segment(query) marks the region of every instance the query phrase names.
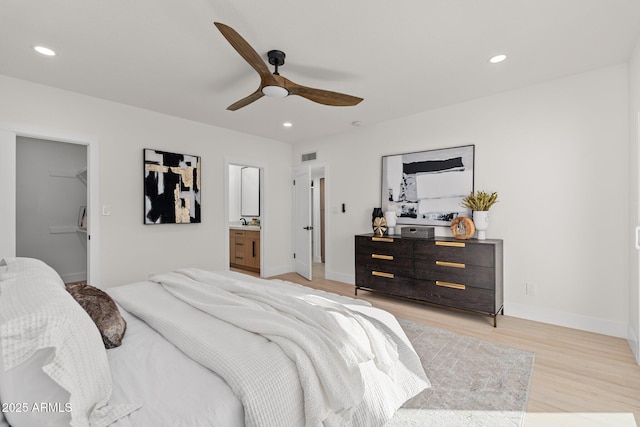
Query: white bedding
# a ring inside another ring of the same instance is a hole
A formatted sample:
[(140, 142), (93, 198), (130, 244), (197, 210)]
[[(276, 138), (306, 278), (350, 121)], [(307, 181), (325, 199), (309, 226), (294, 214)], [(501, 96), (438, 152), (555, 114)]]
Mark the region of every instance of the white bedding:
[[(127, 310), (141, 318), (196, 361), (216, 372), (222, 377), (243, 405), (245, 425), (289, 425), (293, 426), (340, 425), (368, 426), (383, 425), (405, 401), (429, 385), (419, 360), (408, 340), (393, 316), (360, 301), (284, 282), (268, 281), (230, 272), (213, 273), (194, 269), (185, 269), (178, 273), (159, 275), (153, 278), (162, 283), (142, 282), (109, 289), (110, 295)], [(144, 425), (133, 418), (142, 417), (149, 402), (143, 402), (143, 409), (131, 415), (131, 425)], [(123, 400), (131, 400), (130, 390), (114, 391), (114, 397), (123, 392)], [(334, 337), (327, 335), (332, 324), (338, 327)], [(252, 313), (260, 318), (259, 322), (246, 322)], [(164, 396), (161, 402), (176, 402), (171, 396)], [(117, 362), (111, 370), (119, 376)], [(283, 327), (288, 323), (292, 325), (289, 332)], [(266, 294), (256, 293), (260, 289), (268, 290)], [(326, 306), (322, 311), (314, 309), (320, 305)], [(372, 325), (383, 331), (381, 336)], [(128, 344), (126, 335), (123, 354)], [(323, 315), (328, 307), (330, 316)], [(340, 354), (343, 360), (332, 357)], [(120, 380), (113, 382), (120, 388)]]
[(141, 320), (119, 307), (120, 312), (127, 322), (127, 330), (121, 346), (107, 351), (113, 382), (113, 390), (111, 402), (137, 402), (142, 404), (141, 408), (126, 418), (119, 421), (110, 427), (170, 426), (175, 427), (192, 427), (211, 426), (240, 427), (244, 426), (243, 406), (223, 379), (190, 358)]

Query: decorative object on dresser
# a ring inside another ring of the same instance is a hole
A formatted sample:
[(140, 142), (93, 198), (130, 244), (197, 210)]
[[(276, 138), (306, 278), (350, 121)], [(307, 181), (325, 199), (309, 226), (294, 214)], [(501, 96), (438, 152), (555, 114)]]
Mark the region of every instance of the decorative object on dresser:
[(387, 226), (388, 234), (395, 234), (395, 227), (397, 223), (397, 212), (393, 210), (389, 210), (384, 213), (384, 215)]
[(483, 191), (479, 191), (476, 193), (472, 192), (464, 198), (461, 204), (465, 207), (471, 209), (473, 212), (473, 220), (475, 228), (477, 231), (477, 237), (480, 241), (486, 239), (486, 230), (488, 229), (490, 217), (489, 216), (489, 208), (499, 201), (497, 199), (498, 195), (497, 192), (490, 193)]
[(372, 212), (372, 224), (373, 232), (377, 235), (381, 236), (387, 233), (387, 226), (385, 218), (381, 208), (374, 208)]
[(401, 228), (400, 236), (405, 237), (409, 237), (429, 239), (433, 239), (435, 234), (434, 227), (416, 226), (415, 227), (411, 226), (405, 226)]
[(360, 289), (406, 298), (428, 304), (481, 314), (493, 318), (493, 326), (497, 325), (496, 316), (503, 311), (503, 240), (494, 239), (480, 240), (472, 239), (461, 241), (454, 238), (440, 237), (433, 239), (419, 239), (396, 236), (387, 236), (381, 237), (371, 234), (355, 235), (355, 294)]
[(451, 229), (453, 237), (460, 239), (466, 239), (471, 238), (474, 234), (476, 230), (472, 219), (465, 217), (457, 217), (452, 221), (450, 229)]
[(382, 156), (381, 206), (383, 211), (395, 210), (398, 214), (397, 223), (411, 225), (429, 225), (450, 226), (451, 221), (458, 216), (471, 216), (471, 211), (461, 207), (461, 202), (466, 195), (474, 190), (474, 161), (475, 145), (464, 146), (394, 155)]

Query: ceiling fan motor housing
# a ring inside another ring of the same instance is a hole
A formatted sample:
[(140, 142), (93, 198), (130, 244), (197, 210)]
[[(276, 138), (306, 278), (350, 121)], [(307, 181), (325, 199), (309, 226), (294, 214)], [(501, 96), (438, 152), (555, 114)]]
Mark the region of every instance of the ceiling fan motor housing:
[(284, 52), (279, 50), (270, 50), (267, 54), (269, 63), (275, 66), (276, 70), (274, 74), (278, 74), (277, 70), (279, 66), (280, 66), (284, 65), (286, 56)]

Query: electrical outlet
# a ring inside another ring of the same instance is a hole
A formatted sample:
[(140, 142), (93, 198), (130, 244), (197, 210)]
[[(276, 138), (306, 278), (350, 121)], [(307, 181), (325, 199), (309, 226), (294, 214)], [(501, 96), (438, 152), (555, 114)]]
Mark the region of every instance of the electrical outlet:
[(536, 286), (533, 284), (529, 283), (525, 283), (525, 292), (527, 296), (535, 296), (536, 294)]
[(111, 210), (109, 205), (103, 205), (102, 208), (102, 214), (103, 216), (107, 216), (111, 215)]

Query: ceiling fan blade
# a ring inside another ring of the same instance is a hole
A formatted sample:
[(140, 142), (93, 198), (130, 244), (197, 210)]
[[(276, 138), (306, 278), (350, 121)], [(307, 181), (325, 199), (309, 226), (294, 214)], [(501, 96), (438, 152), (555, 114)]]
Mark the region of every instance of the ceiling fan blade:
[(263, 59), (261, 57), (249, 43), (232, 28), (224, 24), (217, 22), (213, 23), (232, 46), (259, 74), (263, 83), (269, 83), (273, 81), (271, 77), (272, 75)]
[(234, 111), (246, 106), (259, 99), (264, 96), (263, 92), (261, 91), (262, 85), (258, 90), (246, 97), (234, 103), (227, 108), (227, 110)]
[(297, 95), (318, 103), (331, 106), (354, 106), (360, 103), (364, 99), (362, 98), (336, 92), (318, 89), (305, 86), (299, 85), (285, 78), (285, 86), (290, 95)]

